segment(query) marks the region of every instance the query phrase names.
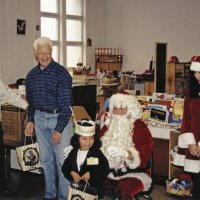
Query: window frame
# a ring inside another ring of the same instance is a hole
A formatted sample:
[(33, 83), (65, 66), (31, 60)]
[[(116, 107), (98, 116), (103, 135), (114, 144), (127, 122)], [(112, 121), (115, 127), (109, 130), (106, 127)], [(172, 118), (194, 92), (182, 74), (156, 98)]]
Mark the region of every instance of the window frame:
[[(57, 46), (58, 50), (58, 62), (67, 68), (67, 69), (72, 70), (72, 67), (68, 67), (67, 64), (67, 46), (80, 46), (82, 50), (82, 63), (85, 63), (86, 54), (85, 43), (85, 19), (84, 21), (85, 15), (85, 6), (86, 2), (85, 0), (81, 0), (82, 2), (82, 16), (78, 15), (71, 15), (66, 14), (66, 5), (67, 1), (65, 0), (58, 0), (57, 3), (58, 3), (57, 8), (58, 8), (57, 13), (55, 13), (40, 11), (40, 6), (39, 6), (40, 18), (39, 16), (40, 24), (41, 27), (41, 17), (54, 18), (56, 18), (58, 21), (58, 40), (52, 40), (53, 46)], [(67, 35), (66, 30), (67, 28), (66, 21), (70, 19), (72, 20), (76, 20), (82, 22), (82, 41), (67, 41)], [(40, 5), (40, 0), (39, 1), (39, 5)]]

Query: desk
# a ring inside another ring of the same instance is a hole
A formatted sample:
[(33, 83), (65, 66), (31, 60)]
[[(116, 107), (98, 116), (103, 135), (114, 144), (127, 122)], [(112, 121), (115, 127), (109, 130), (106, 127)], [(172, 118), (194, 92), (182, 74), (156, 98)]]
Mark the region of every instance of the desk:
[(177, 145), (178, 141), (178, 131), (172, 129), (168, 129), (155, 127), (149, 127), (150, 130), (152, 134), (154, 141), (153, 160), (153, 165), (152, 176), (155, 181), (155, 182), (164, 183), (166, 182), (164, 181), (170, 177), (177, 175), (180, 171), (175, 167), (171, 165), (172, 158), (170, 154), (170, 152), (171, 148)]

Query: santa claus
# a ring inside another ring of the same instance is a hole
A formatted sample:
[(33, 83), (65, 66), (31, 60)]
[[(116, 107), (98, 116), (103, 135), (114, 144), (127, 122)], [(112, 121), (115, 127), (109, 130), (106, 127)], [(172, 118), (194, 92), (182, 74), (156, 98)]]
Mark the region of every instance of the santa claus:
[(114, 185), (118, 198), (122, 200), (126, 200), (133, 199), (134, 195), (142, 191), (148, 191), (151, 186), (152, 180), (149, 174), (150, 170), (148, 165), (152, 154), (153, 146), (153, 140), (150, 132), (148, 128), (144, 122), (140, 119), (142, 114), (142, 110), (137, 99), (133, 96), (129, 95), (126, 92), (114, 94), (109, 101), (109, 112), (102, 116), (105, 121), (103, 126), (100, 131), (100, 135), (102, 142), (102, 150), (109, 162), (110, 169), (111, 173), (109, 174), (108, 179), (109, 184)]

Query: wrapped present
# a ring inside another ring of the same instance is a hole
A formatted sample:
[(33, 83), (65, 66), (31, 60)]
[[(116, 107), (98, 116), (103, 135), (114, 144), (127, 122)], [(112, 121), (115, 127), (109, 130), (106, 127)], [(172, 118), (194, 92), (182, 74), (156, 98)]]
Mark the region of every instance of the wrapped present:
[(192, 194), (192, 190), (193, 184), (191, 179), (189, 175), (185, 174), (182, 174), (180, 175), (176, 178), (171, 179), (166, 181), (167, 191), (167, 193), (176, 195), (181, 196), (191, 196)]

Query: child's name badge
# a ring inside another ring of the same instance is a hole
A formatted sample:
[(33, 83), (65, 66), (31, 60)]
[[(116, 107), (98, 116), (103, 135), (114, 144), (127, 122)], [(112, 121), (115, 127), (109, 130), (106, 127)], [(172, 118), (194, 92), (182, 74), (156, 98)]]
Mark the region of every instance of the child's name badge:
[(98, 165), (99, 163), (99, 159), (94, 157), (89, 157), (91, 158), (87, 158), (87, 165)]

